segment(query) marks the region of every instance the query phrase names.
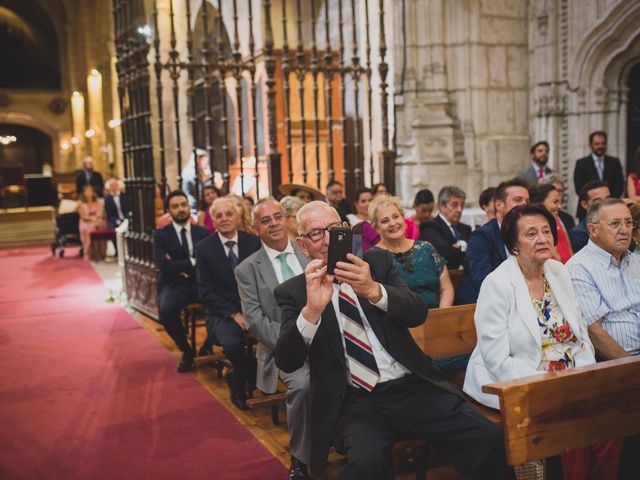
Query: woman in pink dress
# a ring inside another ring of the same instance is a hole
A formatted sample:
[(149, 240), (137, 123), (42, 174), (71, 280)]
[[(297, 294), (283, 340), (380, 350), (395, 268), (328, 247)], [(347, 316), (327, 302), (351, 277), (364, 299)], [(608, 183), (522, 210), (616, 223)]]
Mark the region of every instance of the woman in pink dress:
[(636, 153), (635, 166), (635, 170), (629, 173), (627, 183), (627, 194), (628, 198), (634, 201), (640, 201), (640, 152)]
[(106, 227), (104, 211), (104, 206), (101, 199), (99, 199), (91, 185), (84, 185), (78, 206), (79, 219), (79, 229), (82, 246), (81, 254), (86, 254), (90, 257), (90, 253), (91, 239), (90, 235), (92, 231), (95, 231)]
[(222, 195), (219, 189), (212, 185), (207, 185), (203, 188), (200, 206), (200, 208), (197, 214), (197, 224), (208, 229), (210, 233), (217, 233), (210, 213), (210, 207), (214, 200), (222, 196)]

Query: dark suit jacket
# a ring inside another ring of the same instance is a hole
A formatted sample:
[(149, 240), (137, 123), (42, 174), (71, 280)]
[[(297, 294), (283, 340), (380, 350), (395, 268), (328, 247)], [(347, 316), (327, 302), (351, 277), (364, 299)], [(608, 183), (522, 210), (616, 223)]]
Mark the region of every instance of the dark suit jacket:
[[(156, 259), (159, 270), (157, 289), (159, 294), (163, 289), (177, 285), (186, 285), (195, 283), (196, 271), (190, 260), (186, 255), (180, 243), (180, 240), (172, 223), (164, 227), (155, 231), (153, 235)], [(191, 225), (191, 233), (194, 250), (197, 244), (204, 239), (209, 236), (208, 230), (202, 227), (195, 225)], [(188, 278), (185, 277), (182, 273), (186, 273)], [(170, 259), (166, 258), (168, 253)]]
[[(618, 198), (622, 196), (625, 186), (622, 166), (618, 158), (605, 155), (604, 164), (603, 180), (608, 184), (612, 197)], [(574, 172), (574, 185), (576, 194), (580, 195), (580, 191), (587, 182), (599, 179), (597, 170), (594, 164), (591, 154), (576, 161)], [(578, 203), (577, 218), (582, 219), (586, 212)]]
[[(306, 285), (304, 275), (299, 275), (280, 285), (274, 291), (275, 299), (281, 310), (282, 325), (275, 353), (276, 365), (282, 370), (289, 373), (301, 368), (308, 356), (310, 371), (310, 413), (311, 469), (314, 475), (320, 475), (324, 469), (334, 434), (333, 430), (346, 394), (348, 368), (338, 322), (333, 305), (329, 304), (322, 314), (320, 325), (311, 344), (307, 346), (296, 325), (296, 321), (306, 301)], [(365, 253), (364, 257), (370, 266), (372, 278), (384, 285), (388, 295), (388, 309), (386, 313), (378, 309), (365, 299), (359, 297), (359, 302), (376, 336), (388, 353), (413, 373), (457, 395), (461, 395), (457, 388), (448, 382), (444, 376), (414, 342), (408, 328), (420, 325), (425, 321), (428, 310), (424, 303), (406, 287), (394, 265), (393, 257), (388, 251), (372, 250)]]
[[(219, 235), (215, 234), (210, 236), (199, 244), (196, 250), (198, 293), (202, 302), (205, 306), (209, 317), (215, 319), (224, 319), (235, 313), (242, 311), (236, 280), (227, 256), (227, 250), (220, 240)], [(238, 231), (238, 256), (240, 262), (261, 248), (260, 240), (254, 235)]]
[(469, 238), (464, 264), (464, 274), (456, 294), (456, 305), (476, 303), (481, 285), (487, 275), (500, 265), (507, 257), (505, 246), (500, 235), (500, 229), (498, 221), (494, 219), (473, 232)]
[[(104, 200), (104, 204), (105, 210), (107, 217), (107, 221), (110, 228), (115, 229), (118, 225), (118, 221), (119, 219), (117, 207), (114, 198), (111, 194), (106, 194)], [(127, 214), (126, 205), (126, 197), (124, 193), (120, 193), (120, 207), (122, 213), (125, 219)]]
[[(438, 214), (434, 219), (424, 222), (420, 226), (420, 234), (419, 239), (430, 242), (442, 256), (447, 259), (447, 267), (450, 269), (457, 269), (463, 264), (465, 253), (459, 249), (452, 247), (456, 240), (451, 230)], [(461, 223), (457, 226), (461, 240), (468, 241), (472, 231), (470, 226)]]
[(585, 218), (573, 228), (571, 229), (569, 233), (571, 244), (574, 254), (581, 250), (585, 246), (587, 245), (589, 238), (589, 233), (586, 224), (586, 218)]
[(558, 215), (564, 225), (565, 228), (567, 232), (574, 228), (575, 224), (575, 219), (568, 213), (564, 211), (560, 211), (559, 210)]
[(81, 170), (76, 177), (76, 188), (78, 195), (80, 195), (84, 186), (88, 183), (93, 186), (96, 193), (98, 197), (102, 198), (104, 191), (104, 184), (102, 176), (99, 172), (93, 171), (89, 182), (87, 182), (85, 170)]

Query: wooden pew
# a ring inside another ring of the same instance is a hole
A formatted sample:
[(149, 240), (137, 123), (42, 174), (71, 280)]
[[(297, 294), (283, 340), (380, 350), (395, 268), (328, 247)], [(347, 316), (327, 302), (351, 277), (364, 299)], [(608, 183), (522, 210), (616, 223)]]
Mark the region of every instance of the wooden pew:
[(471, 304), (444, 308), (430, 309), (427, 318), (423, 324), (410, 330), (413, 338), (425, 353), (434, 359), (438, 359), (457, 355), (470, 354), (473, 350), (477, 342), (474, 320), (475, 304)]
[(557, 372), (487, 385), (483, 387), (483, 392), (499, 395), (504, 430), (507, 459), (510, 465), (520, 465), (530, 461), (546, 458), (577, 448), (640, 433), (640, 357), (635, 356)]
[(449, 275), (454, 288), (454, 291), (458, 289), (464, 273), (464, 269), (458, 269), (454, 270), (449, 270)]

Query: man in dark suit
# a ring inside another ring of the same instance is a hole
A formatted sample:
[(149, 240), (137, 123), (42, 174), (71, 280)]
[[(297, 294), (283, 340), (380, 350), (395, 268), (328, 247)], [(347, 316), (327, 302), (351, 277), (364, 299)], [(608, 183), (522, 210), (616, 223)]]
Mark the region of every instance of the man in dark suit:
[(241, 215), (239, 208), (232, 199), (224, 197), (214, 200), (211, 206), (213, 222), (218, 232), (200, 243), (196, 251), (198, 293), (207, 310), (207, 342), (204, 349), (212, 342), (222, 345), (224, 353), (233, 366), (233, 372), (229, 372), (226, 378), (230, 391), (230, 399), (237, 408), (245, 410), (247, 396), (255, 387), (255, 358), (246, 352), (244, 334), (247, 329), (247, 323), (242, 311), (240, 298), (234, 274), (235, 268), (246, 258), (261, 248), (261, 244), (256, 236), (237, 230)]
[(112, 178), (107, 181), (107, 188), (109, 193), (105, 195), (104, 202), (105, 210), (107, 218), (107, 222), (110, 229), (115, 229), (121, 224), (125, 217), (126, 211), (126, 201), (125, 194), (120, 191), (117, 179)]
[(157, 285), (157, 301), (159, 312), (159, 319), (176, 345), (182, 352), (182, 358), (177, 367), (177, 371), (181, 373), (191, 370), (193, 362), (193, 353), (187, 341), (186, 333), (179, 317), (181, 309), (186, 305), (199, 301), (196, 283), (196, 261), (193, 255), (194, 250), (197, 244), (210, 234), (205, 228), (190, 224), (190, 210), (187, 197), (182, 191), (174, 191), (169, 194), (166, 200), (168, 211), (172, 219), (172, 223), (154, 232), (154, 243), (156, 259), (159, 269)]
[(98, 197), (102, 198), (104, 193), (104, 184), (102, 176), (99, 172), (94, 171), (92, 157), (88, 156), (83, 159), (83, 170), (79, 172), (76, 178), (76, 190), (78, 195), (81, 195), (84, 185), (92, 185)]
[[(620, 198), (624, 191), (624, 176), (622, 166), (618, 158), (606, 155), (607, 143), (607, 133), (603, 131), (595, 131), (589, 135), (589, 141), (592, 153), (585, 157), (577, 160), (574, 171), (574, 183), (576, 194), (579, 195), (586, 183), (592, 180), (600, 180), (607, 183), (612, 197)], [(579, 203), (576, 216), (581, 221), (587, 213)]]
[[(593, 180), (586, 183), (581, 190), (579, 198), (580, 206), (586, 211), (597, 200), (607, 198), (611, 196), (609, 187), (606, 182), (599, 180)], [(569, 231), (569, 233), (572, 249), (574, 254), (581, 250), (589, 242), (589, 233), (585, 217)]]
[(550, 148), (548, 142), (544, 141), (540, 141), (533, 145), (530, 150), (531, 162), (530, 166), (524, 169), (518, 173), (517, 177), (527, 181), (531, 187), (554, 172), (547, 166)]
[(471, 227), (460, 222), (466, 199), (466, 193), (459, 188), (454, 186), (445, 186), (439, 191), (438, 202), (439, 213), (434, 219), (424, 222), (420, 226), (420, 239), (430, 242), (443, 257), (447, 259), (447, 267), (451, 270), (460, 268), (463, 263), (467, 247), (467, 242), (471, 233)]
[(241, 263), (235, 271), (243, 311), (250, 333), (259, 341), (256, 352), (257, 366), (257, 388), (266, 393), (276, 393), (279, 377), (287, 387), (287, 423), (290, 440), (292, 461), (289, 472), (288, 480), (304, 480), (308, 478), (306, 465), (309, 461), (308, 416), (308, 403), (309, 373), (308, 364), (290, 374), (279, 371), (276, 367), (273, 352), (279, 336), (281, 321), (279, 310), (273, 295), (273, 290), (281, 283), (301, 273), (309, 261), (302, 251), (289, 240), (286, 226), (288, 219), (281, 204), (272, 197), (258, 202), (252, 212), (254, 230), (258, 233), (263, 244), (260, 249)]
[(275, 352), (276, 365), (286, 372), (292, 372), (303, 366), (307, 358), (310, 366), (310, 402), (311, 470), (315, 476), (322, 474), (331, 445), (348, 460), (339, 472), (338, 479), (388, 480), (394, 477), (391, 455), (392, 444), (397, 433), (428, 437), (448, 455), (448, 459), (460, 470), (483, 479), (509, 478), (511, 474), (505, 463), (502, 432), (467, 403), (457, 388), (450, 383), (413, 341), (407, 328), (423, 324), (428, 308), (402, 281), (390, 253), (380, 250), (368, 250), (363, 260), (349, 253), (347, 262), (338, 262), (333, 276), (326, 271), (329, 242), (328, 229), (342, 224), (335, 209), (321, 202), (310, 202), (298, 212), (299, 246), (312, 260), (302, 274), (276, 287), (275, 298), (281, 309), (282, 324)]
[(500, 229), (503, 218), (513, 207), (529, 202), (528, 182), (519, 178), (515, 178), (498, 185), (495, 196), (496, 217), (472, 233), (469, 238), (464, 264), (464, 273), (459, 287), (456, 292), (456, 305), (476, 303), (481, 285), (485, 278), (507, 258), (507, 251), (500, 234)]

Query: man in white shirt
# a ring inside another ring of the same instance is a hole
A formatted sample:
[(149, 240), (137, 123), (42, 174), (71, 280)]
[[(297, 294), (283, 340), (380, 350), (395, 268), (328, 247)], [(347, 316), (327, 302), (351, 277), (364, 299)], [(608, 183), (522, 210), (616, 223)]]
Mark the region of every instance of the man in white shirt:
[(402, 282), (390, 253), (377, 249), (368, 250), (362, 260), (349, 253), (347, 262), (338, 262), (333, 276), (326, 273), (330, 228), (343, 225), (336, 210), (323, 202), (310, 202), (298, 211), (298, 245), (312, 259), (304, 273), (280, 285), (273, 293), (281, 309), (282, 325), (275, 353), (276, 364), (281, 370), (292, 372), (303, 366), (308, 357), (310, 368), (310, 404), (309, 423), (311, 443), (310, 462), (312, 473), (317, 476), (322, 474), (331, 444), (348, 458), (339, 475), (339, 479), (393, 479), (394, 475), (391, 459), (392, 444), (397, 434), (428, 436), (443, 451), (456, 468), (477, 478), (503, 479), (513, 477), (505, 462), (502, 432), (466, 402), (458, 389), (450, 383), (413, 341), (408, 329), (424, 323), (428, 307)]
[(301, 368), (290, 374), (278, 371), (272, 354), (280, 333), (280, 317), (278, 308), (273, 295), (273, 290), (281, 283), (302, 273), (309, 260), (299, 248), (289, 241), (286, 225), (288, 218), (281, 204), (273, 198), (268, 198), (257, 203), (252, 211), (253, 225), (262, 242), (262, 247), (239, 265), (235, 270), (235, 274), (243, 312), (249, 332), (258, 340), (256, 356), (257, 360), (257, 388), (266, 393), (276, 393), (279, 376), (287, 387), (287, 419), (290, 438), (292, 460), (288, 480), (304, 480), (308, 478), (306, 465), (309, 461), (308, 418), (308, 402), (309, 370), (307, 362)]

